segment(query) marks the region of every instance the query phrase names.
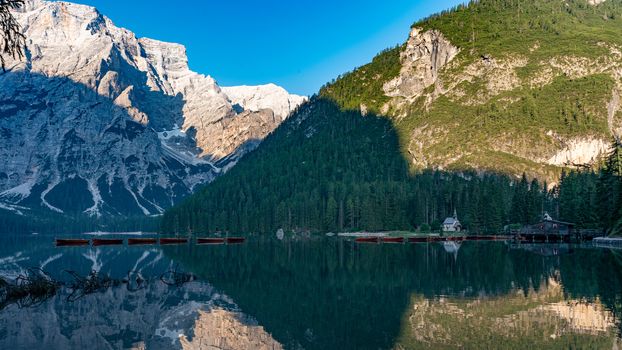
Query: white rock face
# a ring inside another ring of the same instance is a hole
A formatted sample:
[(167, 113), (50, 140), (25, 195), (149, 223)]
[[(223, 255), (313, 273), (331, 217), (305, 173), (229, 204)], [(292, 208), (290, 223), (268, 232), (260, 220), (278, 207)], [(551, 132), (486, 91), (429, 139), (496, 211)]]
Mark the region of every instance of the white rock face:
[(240, 155), (252, 149), (269, 133), (274, 130), (287, 114), (304, 100), (275, 86), (240, 88), (254, 90), (252, 96), (241, 102), (223, 92), (214, 79), (191, 71), (183, 45), (136, 37), (132, 32), (116, 26), (93, 7), (62, 2), (30, 0), (15, 14), (27, 38), (25, 60), (8, 62), (9, 72), (0, 76), (0, 156), (5, 161), (0, 164), (0, 203), (3, 207), (41, 209), (92, 214), (156, 215), (191, 192), (196, 185), (211, 180)]
[(608, 153), (611, 149), (611, 145), (600, 139), (574, 139), (569, 141), (565, 142), (561, 151), (560, 151), (547, 160), (547, 163), (551, 165), (562, 166), (570, 166), (591, 165), (600, 157)]
[(588, 0), (588, 4), (594, 6), (600, 5), (601, 4), (605, 2), (607, 0)]
[(423, 32), (417, 28), (413, 28), (411, 32), (405, 48), (400, 55), (402, 66), (399, 76), (388, 82), (383, 87), (386, 95), (390, 97), (401, 97), (412, 99), (420, 96), (425, 89), (436, 82), (440, 71), (447, 63), (451, 62), (460, 51), (457, 47), (453, 46), (440, 32), (435, 30)]
[(284, 88), (271, 84), (254, 86), (223, 87), (222, 89), (229, 98), (232, 104), (239, 106), (244, 109), (257, 112), (263, 109), (270, 109), (274, 111), (275, 116), (282, 121), (289, 116), (294, 109), (307, 100), (307, 97), (289, 94)]

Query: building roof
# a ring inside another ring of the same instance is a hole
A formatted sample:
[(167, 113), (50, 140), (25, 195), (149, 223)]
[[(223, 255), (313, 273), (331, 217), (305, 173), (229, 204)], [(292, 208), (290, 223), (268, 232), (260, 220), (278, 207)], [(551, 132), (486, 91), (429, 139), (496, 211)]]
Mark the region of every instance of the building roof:
[(575, 224), (573, 223), (566, 222), (554, 220), (542, 220), (541, 223), (549, 223), (560, 224), (570, 226), (575, 226)]
[(460, 224), (460, 223), (457, 219), (452, 217), (449, 217), (444, 220), (443, 225), (451, 225)]

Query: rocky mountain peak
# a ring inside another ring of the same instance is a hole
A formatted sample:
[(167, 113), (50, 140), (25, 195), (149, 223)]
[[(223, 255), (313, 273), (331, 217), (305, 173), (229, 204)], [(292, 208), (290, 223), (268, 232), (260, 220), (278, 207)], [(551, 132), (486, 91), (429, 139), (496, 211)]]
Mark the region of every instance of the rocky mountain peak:
[(26, 36), (26, 59), (8, 63), (9, 73), (0, 76), (0, 155), (8, 161), (0, 165), (0, 206), (20, 212), (31, 209), (93, 214), (152, 215), (158, 213), (193, 191), (196, 185), (209, 181), (233, 165), (240, 156), (251, 150), (304, 100), (276, 86), (249, 88), (254, 91), (250, 100), (238, 101), (239, 96), (229, 97), (212, 77), (190, 71), (185, 46), (136, 36), (132, 31), (118, 27), (94, 7), (63, 2), (30, 0), (15, 14)]

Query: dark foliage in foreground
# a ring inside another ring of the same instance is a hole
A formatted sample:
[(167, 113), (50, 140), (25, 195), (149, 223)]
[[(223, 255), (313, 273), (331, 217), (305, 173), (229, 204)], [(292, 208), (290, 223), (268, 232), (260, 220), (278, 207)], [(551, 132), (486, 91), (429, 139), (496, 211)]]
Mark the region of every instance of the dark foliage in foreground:
[(15, 59), (21, 59), (23, 56), (23, 49), (25, 42), (25, 38), (21, 31), (21, 27), (10, 11), (20, 7), (24, 4), (24, 0), (0, 0), (0, 65), (3, 71), (5, 71), (5, 56), (9, 56)]

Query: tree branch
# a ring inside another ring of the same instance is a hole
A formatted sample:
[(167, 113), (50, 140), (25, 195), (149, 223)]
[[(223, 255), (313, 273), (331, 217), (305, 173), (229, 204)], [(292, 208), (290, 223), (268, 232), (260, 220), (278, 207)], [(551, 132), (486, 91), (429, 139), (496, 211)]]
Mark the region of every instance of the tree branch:
[(11, 11), (20, 7), (24, 4), (24, 0), (0, 0), (0, 64), (4, 73), (6, 70), (6, 57), (10, 56), (14, 59), (22, 59), (24, 56), (23, 48), (25, 45), (25, 37), (21, 31), (21, 27), (11, 12)]

